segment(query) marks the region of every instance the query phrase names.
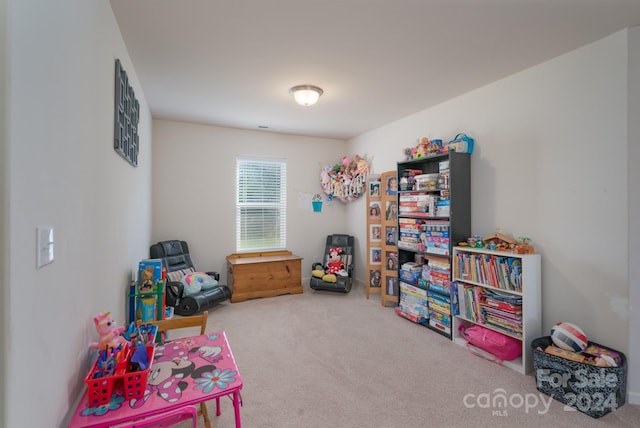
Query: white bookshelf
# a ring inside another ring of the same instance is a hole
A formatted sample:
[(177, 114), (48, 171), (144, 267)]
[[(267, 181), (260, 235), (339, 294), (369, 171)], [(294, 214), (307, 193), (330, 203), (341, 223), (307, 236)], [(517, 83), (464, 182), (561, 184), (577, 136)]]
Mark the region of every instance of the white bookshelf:
[[(531, 372), (533, 368), (533, 356), (530, 345), (533, 340), (541, 336), (541, 254), (517, 254), (508, 252), (487, 250), (483, 248), (454, 247), (452, 254), (452, 286), (462, 283), (473, 286), (479, 286), (485, 289), (494, 290), (522, 297), (522, 336), (488, 324), (474, 321), (460, 314), (464, 313), (463, 308), (453, 318), (452, 340), (462, 346), (466, 346), (467, 342), (460, 334), (458, 329), (461, 324), (469, 325), (478, 324), (489, 329), (494, 330), (517, 339), (521, 342), (522, 354), (518, 359), (503, 362), (504, 366), (523, 374)], [(489, 279), (489, 275), (476, 275), (472, 278), (468, 277), (462, 278), (460, 271), (460, 253), (519, 259), (521, 266), (521, 290), (515, 290), (508, 287), (495, 287), (496, 282)]]

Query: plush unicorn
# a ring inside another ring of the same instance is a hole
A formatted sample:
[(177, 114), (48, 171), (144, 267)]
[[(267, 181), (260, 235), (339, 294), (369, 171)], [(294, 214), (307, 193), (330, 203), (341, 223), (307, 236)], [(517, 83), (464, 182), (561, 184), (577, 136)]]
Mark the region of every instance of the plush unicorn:
[(114, 347), (120, 344), (124, 344), (127, 340), (120, 334), (126, 329), (122, 326), (115, 328), (114, 322), (109, 312), (103, 312), (93, 318), (96, 330), (99, 335), (99, 342), (91, 344), (91, 347), (97, 349), (103, 349), (108, 345)]

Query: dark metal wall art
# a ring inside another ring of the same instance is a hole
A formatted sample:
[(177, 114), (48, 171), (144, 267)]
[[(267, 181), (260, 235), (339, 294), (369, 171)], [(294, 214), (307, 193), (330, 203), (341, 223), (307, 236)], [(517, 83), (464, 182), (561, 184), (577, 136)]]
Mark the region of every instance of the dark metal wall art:
[(139, 104), (132, 88), (129, 84), (127, 75), (118, 59), (115, 60), (115, 92), (114, 115), (114, 149), (133, 166), (137, 167), (138, 163), (139, 141), (138, 131), (139, 111)]

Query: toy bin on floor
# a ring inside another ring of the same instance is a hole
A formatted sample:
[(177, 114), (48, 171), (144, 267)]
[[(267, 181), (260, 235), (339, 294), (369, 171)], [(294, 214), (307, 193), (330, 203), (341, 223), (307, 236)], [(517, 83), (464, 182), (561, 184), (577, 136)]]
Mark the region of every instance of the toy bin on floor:
[[(623, 353), (616, 351), (621, 357), (622, 363), (617, 367), (602, 367), (574, 361), (543, 352), (552, 342), (550, 335), (533, 340), (531, 345), (536, 382), (538, 390), (571, 407), (593, 418), (599, 418), (623, 405), (626, 399), (627, 362)], [(604, 348), (608, 348), (590, 341), (588, 345), (594, 345)]]
[(123, 349), (123, 356), (118, 363), (113, 376), (95, 378), (95, 376), (98, 371), (98, 362), (96, 361), (90, 371), (85, 378), (85, 382), (87, 386), (87, 393), (88, 403), (90, 407), (94, 407), (109, 404), (112, 394), (117, 391), (127, 400), (134, 398), (142, 398), (146, 388), (148, 375), (155, 353), (155, 345), (147, 345), (146, 350), (149, 361), (148, 367), (144, 370), (136, 371), (132, 371), (131, 358), (135, 352), (135, 348), (130, 348), (126, 345)]

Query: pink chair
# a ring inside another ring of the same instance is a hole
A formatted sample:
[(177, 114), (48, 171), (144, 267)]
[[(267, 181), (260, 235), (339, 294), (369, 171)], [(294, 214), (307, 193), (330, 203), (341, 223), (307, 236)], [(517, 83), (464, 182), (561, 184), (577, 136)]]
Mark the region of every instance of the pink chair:
[(193, 428), (197, 428), (198, 412), (196, 406), (190, 405), (157, 415), (142, 419), (142, 420), (115, 425), (111, 428), (162, 428), (172, 426), (191, 418), (193, 422)]

